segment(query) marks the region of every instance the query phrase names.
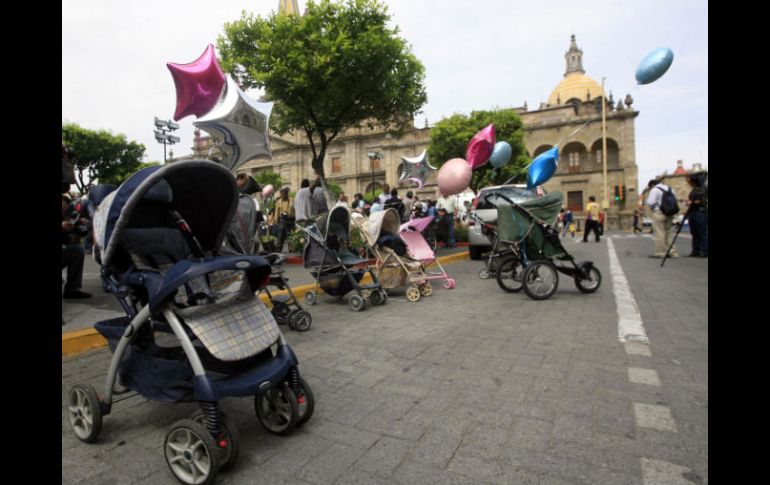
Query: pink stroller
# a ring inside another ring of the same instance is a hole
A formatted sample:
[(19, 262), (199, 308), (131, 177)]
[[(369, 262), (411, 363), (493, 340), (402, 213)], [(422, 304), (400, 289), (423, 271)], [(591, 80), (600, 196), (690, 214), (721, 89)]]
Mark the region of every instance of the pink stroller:
[[(421, 218), (413, 219), (401, 225), (399, 235), (406, 245), (408, 255), (412, 259), (421, 263), (423, 272), (426, 280), (441, 279), (445, 280), (444, 287), (448, 289), (453, 289), (456, 285), (456, 281), (448, 276), (448, 275), (437, 259), (434, 252), (422, 235), (421, 232), (433, 222), (433, 215)], [(429, 271), (428, 269), (435, 265), (439, 271)]]

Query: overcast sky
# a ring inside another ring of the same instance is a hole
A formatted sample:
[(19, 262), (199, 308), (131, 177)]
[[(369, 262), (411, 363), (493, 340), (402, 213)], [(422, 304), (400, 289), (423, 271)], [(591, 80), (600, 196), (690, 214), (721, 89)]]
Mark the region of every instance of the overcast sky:
[[(474, 110), (522, 106), (526, 102), (530, 110), (537, 109), (563, 77), (571, 33), (582, 50), (586, 75), (605, 85), (616, 101), (630, 94), (634, 99), (633, 108), (641, 113), (636, 119), (636, 154), (640, 186), (664, 170), (673, 171), (681, 158), (687, 168), (698, 162), (708, 167), (708, 0), (581, 0), (516, 1), (512, 0), (386, 0), (392, 19), (425, 67), (428, 102), (414, 122), (423, 127), (426, 117), (431, 125), (448, 115)], [(172, 119), (176, 104), (175, 87), (166, 62), (187, 63), (194, 61), (223, 31), (224, 23), (240, 19), (242, 9), (265, 17), (278, 8), (279, 0), (161, 0), (62, 0), (62, 119), (89, 129), (106, 129), (142, 143), (147, 148), (145, 161), (163, 161), (163, 146), (154, 140), (153, 118)], [(660, 47), (670, 47), (674, 53), (674, 63), (665, 75), (653, 83), (638, 87), (634, 78), (637, 65), (649, 52)], [(169, 147), (177, 157), (192, 152), (194, 115), (180, 120), (181, 128), (174, 133), (182, 142)], [(307, 0), (299, 0), (303, 12)]]

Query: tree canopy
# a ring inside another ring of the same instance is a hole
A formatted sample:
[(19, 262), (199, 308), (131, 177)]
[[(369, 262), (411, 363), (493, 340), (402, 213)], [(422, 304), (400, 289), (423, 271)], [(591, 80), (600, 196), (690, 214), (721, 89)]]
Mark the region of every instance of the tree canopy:
[(299, 131), (307, 137), (313, 154), (312, 167), (327, 188), (323, 164), (327, 147), (342, 131), (363, 124), (384, 126), (397, 134), (428, 100), (424, 85), (424, 67), (412, 53), (406, 41), (398, 36), (400, 29), (387, 27), (390, 19), (386, 6), (376, 0), (348, 0), (341, 2), (309, 0), (304, 16), (275, 14), (265, 19), (244, 12), (240, 20), (226, 24), (224, 35), (220, 36), (217, 42), (223, 68), (239, 80), (243, 88), (264, 88), (266, 98), (275, 102), (270, 128), (277, 134)]
[(449, 160), (455, 158), (464, 158), (468, 144), (479, 131), (491, 123), (495, 126), (496, 142), (505, 141), (512, 147), (511, 161), (497, 170), (488, 163), (474, 171), (470, 186), (474, 193), (486, 186), (499, 184), (516, 175), (513, 184), (526, 180), (526, 171), (523, 170), (530, 161), (526, 154), (526, 149), (523, 141), (524, 137), (522, 120), (515, 111), (510, 109), (489, 111), (474, 111), (470, 115), (456, 114), (441, 120), (432, 128), (428, 154), (431, 165), (439, 167)]
[(73, 123), (63, 123), (62, 128), (62, 140), (73, 152), (72, 160), (75, 168), (76, 184), (80, 193), (86, 193), (96, 178), (103, 184), (119, 184), (142, 167), (153, 163), (142, 164), (141, 160), (144, 156), (145, 146), (136, 142), (127, 140), (126, 136), (121, 134), (115, 135), (105, 130), (90, 130)]

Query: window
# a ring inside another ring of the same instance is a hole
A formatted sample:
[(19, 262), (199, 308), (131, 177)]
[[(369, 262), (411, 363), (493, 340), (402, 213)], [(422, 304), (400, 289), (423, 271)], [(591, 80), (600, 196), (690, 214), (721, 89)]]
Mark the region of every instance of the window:
[(572, 152), (568, 154), (568, 160), (569, 172), (572, 173), (578, 172), (581, 170), (580, 163), (580, 154), (577, 152)]
[(567, 197), (567, 205), (569, 210), (573, 212), (579, 212), (583, 211), (583, 191), (574, 191), (572, 192), (568, 192)]
[(340, 173), (342, 170), (342, 163), (340, 158), (336, 157), (332, 159), (332, 173)]

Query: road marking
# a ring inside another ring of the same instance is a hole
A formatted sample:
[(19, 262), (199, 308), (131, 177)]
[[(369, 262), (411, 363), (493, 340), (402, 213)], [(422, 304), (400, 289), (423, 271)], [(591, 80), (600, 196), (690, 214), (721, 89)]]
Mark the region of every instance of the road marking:
[(638, 403), (633, 402), (633, 407), (637, 426), (662, 431), (677, 432), (677, 428), (669, 408), (665, 406), (653, 405)]
[(652, 369), (637, 368), (631, 367), (628, 368), (629, 382), (636, 384), (642, 384), (656, 386), (662, 386), (658, 375), (656, 371)]
[(612, 238), (607, 238), (610, 266), (610, 272), (612, 277), (613, 289), (617, 306), (619, 338), (621, 342), (633, 341), (649, 343), (643, 324), (637, 303), (634, 298), (615, 251)]
[(695, 477), (689, 468), (658, 460), (654, 460), (641, 458), (641, 463), (644, 485), (659, 485), (663, 484), (672, 485), (694, 485), (696, 483), (684, 477)]

